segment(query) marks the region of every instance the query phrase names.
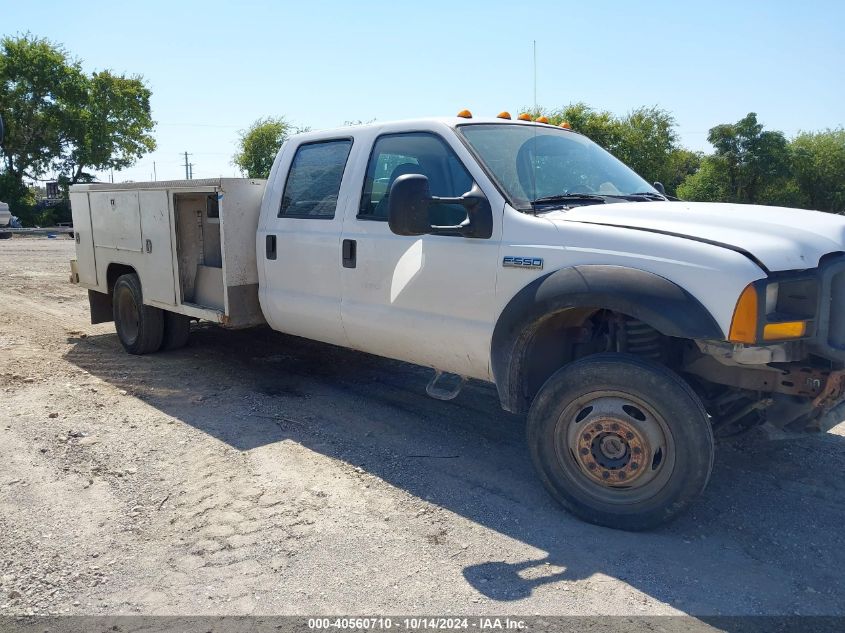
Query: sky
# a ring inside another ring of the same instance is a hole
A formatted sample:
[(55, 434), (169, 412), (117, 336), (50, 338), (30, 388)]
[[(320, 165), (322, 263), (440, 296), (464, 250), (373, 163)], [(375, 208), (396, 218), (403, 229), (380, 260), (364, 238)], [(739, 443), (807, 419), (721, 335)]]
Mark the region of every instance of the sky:
[(157, 151), (142, 157), (135, 166), (113, 175), (116, 181), (159, 179), (185, 178), (184, 151), (189, 152), (195, 178), (241, 175), (231, 162), (240, 132), (261, 116), (283, 116), (294, 125), (319, 129), (339, 126), (348, 121), (382, 121), (429, 116), (450, 116), (467, 107), (478, 116), (493, 116), (505, 109), (514, 114), (534, 103), (534, 44), (536, 40), (536, 89), (538, 105), (553, 109), (578, 100), (620, 115), (642, 105), (662, 107), (674, 113), (681, 142), (692, 149), (709, 151), (706, 134), (716, 124), (736, 121), (753, 110), (765, 126), (788, 134), (845, 125), (845, 1), (709, 0), (705, 2), (595, 0), (536, 3), (460, 0), (320, 2), (197, 1), (79, 2), (0, 0), (0, 36), (30, 33), (60, 43), (82, 62), (85, 71), (104, 70), (141, 75), (151, 89)]

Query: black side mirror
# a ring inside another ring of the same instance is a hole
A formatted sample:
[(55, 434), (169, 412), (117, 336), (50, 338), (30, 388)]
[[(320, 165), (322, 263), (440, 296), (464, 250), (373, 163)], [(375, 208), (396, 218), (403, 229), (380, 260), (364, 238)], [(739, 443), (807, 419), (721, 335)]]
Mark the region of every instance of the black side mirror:
[[(460, 197), (437, 197), (431, 195), (428, 178), (419, 174), (407, 174), (397, 178), (390, 189), (388, 200), (388, 220), (391, 231), (399, 235), (421, 235), (425, 234), (454, 235), (472, 238), (491, 238), (493, 229), (492, 210), (488, 200), (476, 183), (468, 193)], [(429, 212), (430, 206), (439, 204), (464, 206), (468, 217), (463, 223), (453, 226), (432, 226)]]
[(654, 188), (662, 195), (666, 195), (665, 189), (664, 185), (660, 182), (656, 180), (653, 184)]
[(423, 235), (431, 232), (428, 209), (432, 198), (427, 177), (419, 174), (407, 174), (398, 177), (392, 185), (388, 193), (388, 221), (391, 231), (396, 234), (410, 236)]

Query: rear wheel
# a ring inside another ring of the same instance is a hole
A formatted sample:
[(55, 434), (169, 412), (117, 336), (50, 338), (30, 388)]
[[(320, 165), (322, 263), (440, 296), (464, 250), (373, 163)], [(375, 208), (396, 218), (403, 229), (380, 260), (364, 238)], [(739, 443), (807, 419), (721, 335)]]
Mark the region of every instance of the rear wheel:
[(709, 419), (701, 402), (689, 386), (675, 373), (656, 363), (626, 354), (598, 354), (573, 363), (556, 372), (539, 391), (529, 412), (527, 428), (529, 446), (534, 464), (543, 482), (555, 498), (572, 513), (589, 522), (625, 530), (649, 529), (674, 518), (705, 488), (713, 465), (714, 445)]
[(160, 348), (163, 337), (163, 327), (164, 319), (162, 310), (143, 304), (141, 285), (138, 276), (134, 273), (120, 276), (116, 281), (113, 291), (113, 315), (118, 336), (125, 350), (131, 354), (144, 354), (154, 352)]
[(164, 329), (161, 350), (174, 350), (183, 347), (187, 344), (190, 334), (191, 320), (188, 316), (168, 311), (164, 311)]

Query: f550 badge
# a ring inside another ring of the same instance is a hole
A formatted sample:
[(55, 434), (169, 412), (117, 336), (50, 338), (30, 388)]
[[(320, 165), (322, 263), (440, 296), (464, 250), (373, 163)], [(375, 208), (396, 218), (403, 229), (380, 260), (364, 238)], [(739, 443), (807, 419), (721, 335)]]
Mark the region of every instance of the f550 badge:
[(531, 269), (543, 269), (543, 259), (540, 258), (509, 256), (505, 256), (503, 259), (503, 267)]

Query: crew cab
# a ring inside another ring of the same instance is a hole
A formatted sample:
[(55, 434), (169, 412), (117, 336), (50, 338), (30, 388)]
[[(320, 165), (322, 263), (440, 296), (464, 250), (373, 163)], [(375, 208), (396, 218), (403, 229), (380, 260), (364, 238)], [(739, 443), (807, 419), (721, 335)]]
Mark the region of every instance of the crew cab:
[(822, 414), (843, 399), (845, 347), (845, 218), (793, 209), (673, 201), (589, 139), (565, 127), (506, 117), (475, 119), (466, 111), (460, 116), (374, 124), (298, 134), (283, 144), (267, 181), (237, 179), (73, 186), (71, 195), (77, 252), (71, 279), (89, 289), (92, 322), (113, 321), (125, 350), (136, 355), (180, 347), (188, 340), (191, 320), (206, 319), (231, 328), (267, 323), (275, 330), (430, 367), (435, 371), (427, 392), (438, 398), (454, 398), (466, 378), (493, 382), (503, 408), (526, 416), (530, 454), (542, 482), (563, 506), (586, 521), (623, 529), (648, 529), (676, 516), (705, 488), (713, 465), (715, 437), (728, 437), (765, 423), (786, 430), (819, 430)]

